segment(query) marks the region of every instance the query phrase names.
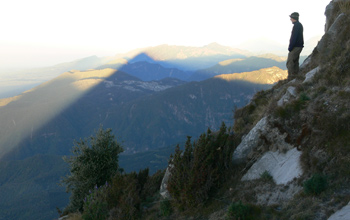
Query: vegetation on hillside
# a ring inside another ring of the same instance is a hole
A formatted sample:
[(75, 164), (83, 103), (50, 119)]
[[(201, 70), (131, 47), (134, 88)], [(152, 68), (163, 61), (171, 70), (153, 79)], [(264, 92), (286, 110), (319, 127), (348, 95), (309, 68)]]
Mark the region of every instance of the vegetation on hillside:
[(71, 192), (70, 202), (64, 212), (70, 212), (83, 209), (83, 201), (89, 191), (96, 187), (102, 186), (108, 181), (110, 181), (111, 177), (120, 171), (119, 169), (118, 158), (123, 149), (116, 141), (114, 137), (111, 133), (111, 129), (103, 130), (101, 126), (100, 129), (96, 132), (96, 136), (92, 136), (88, 139), (77, 141), (72, 150), (73, 156), (68, 157), (64, 157), (64, 159), (70, 166), (70, 175), (63, 178), (62, 183), (66, 185), (67, 189), (67, 192)]
[[(172, 174), (168, 189), (173, 200), (161, 200), (159, 193), (160, 185), (165, 171), (158, 171), (150, 177), (148, 168), (137, 173), (133, 172), (127, 174), (120, 171), (117, 159), (121, 149), (110, 134), (110, 130), (104, 131), (100, 129), (95, 138), (91, 137), (93, 143), (91, 149), (82, 140), (73, 150), (76, 156), (67, 160), (71, 167), (71, 175), (64, 181), (73, 193), (69, 204), (63, 214), (70, 214), (70, 216), (79, 216), (83, 219), (132, 219), (159, 218), (170, 215), (175, 210), (188, 210), (200, 207), (208, 201), (227, 178), (226, 174), (232, 167), (231, 159), (233, 150), (232, 146), (233, 140), (226, 126), (223, 122), (220, 131), (212, 133), (209, 128), (206, 134), (202, 134), (198, 140), (192, 142), (189, 136), (183, 152), (178, 144), (169, 162)], [(101, 157), (91, 154), (96, 147), (94, 140), (98, 140), (98, 153)], [(98, 171), (99, 172), (85, 172), (86, 168)], [(105, 170), (105, 164), (114, 164)], [(112, 157), (115, 163), (109, 163)]]
[(171, 157), (169, 165), (171, 175), (168, 184), (168, 189), (170, 194), (173, 199), (172, 203), (182, 210), (204, 205), (206, 201), (210, 198), (214, 189), (218, 188), (225, 177), (225, 175), (232, 166), (231, 160), (233, 149), (230, 144), (230, 141), (226, 126), (223, 122), (220, 130), (217, 134), (213, 134), (209, 128), (207, 133), (200, 136), (198, 140), (191, 143), (191, 137), (188, 137), (184, 151), (181, 151), (179, 146), (176, 147), (175, 154)]

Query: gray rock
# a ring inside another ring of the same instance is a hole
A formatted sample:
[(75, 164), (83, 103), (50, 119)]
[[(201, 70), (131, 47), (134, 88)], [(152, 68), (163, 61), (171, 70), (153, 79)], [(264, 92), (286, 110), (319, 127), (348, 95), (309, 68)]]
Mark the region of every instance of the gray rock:
[(349, 204), (348, 204), (341, 209), (336, 212), (327, 219), (329, 220), (349, 220), (350, 218), (350, 201)]
[(282, 153), (278, 151), (274, 152), (270, 151), (267, 152), (256, 162), (253, 165), (248, 171), (242, 178), (242, 181), (252, 180), (261, 178), (261, 176), (266, 170), (272, 177), (276, 184), (287, 184), (295, 178), (297, 178), (301, 176), (303, 172), (301, 167), (300, 160), (301, 152), (294, 148), (285, 153)]
[(302, 82), (304, 83), (311, 82), (315, 75), (319, 72), (320, 68), (319, 66), (315, 68), (307, 73), (305, 76), (306, 77), (304, 81)]
[(283, 97), (277, 102), (278, 107), (279, 106), (283, 106), (284, 104), (289, 102), (292, 98), (296, 98), (297, 96), (296, 88), (291, 86), (287, 88), (287, 90)]
[(233, 154), (233, 163), (238, 164), (246, 161), (246, 160), (250, 155), (253, 151), (253, 150), (258, 148), (261, 149), (268, 149), (274, 151), (278, 151), (285, 152), (293, 148), (293, 146), (286, 142), (287, 133), (281, 133), (278, 128), (271, 126), (267, 117), (265, 117), (260, 120), (250, 132), (244, 137), (242, 141), (235, 150)]
[(163, 199), (170, 199), (171, 197), (169, 192), (167, 188), (167, 183), (168, 185), (169, 178), (171, 174), (170, 171), (171, 165), (169, 165), (166, 170), (164, 177), (163, 177), (160, 189), (160, 195), (161, 195)]
[(252, 150), (258, 146), (259, 136), (260, 138), (261, 133), (265, 130), (268, 125), (267, 121), (267, 117), (265, 117), (260, 120), (250, 132), (244, 137), (242, 141), (239, 145), (235, 150), (233, 154), (233, 162), (236, 163), (240, 163), (244, 161)]

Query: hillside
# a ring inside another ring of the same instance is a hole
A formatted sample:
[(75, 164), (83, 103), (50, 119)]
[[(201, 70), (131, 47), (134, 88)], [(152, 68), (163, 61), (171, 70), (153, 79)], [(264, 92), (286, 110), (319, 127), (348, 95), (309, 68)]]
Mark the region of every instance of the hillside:
[[(21, 95), (11, 102), (1, 107), (1, 112), (0, 119), (1, 123), (0, 144), (0, 154), (2, 158), (10, 151), (12, 151), (10, 158), (23, 158), (40, 153), (45, 153), (62, 155), (68, 153), (73, 140), (78, 137), (89, 136), (85, 133), (91, 133), (99, 123), (102, 123), (105, 116), (112, 109), (134, 99), (181, 84), (182, 82), (178, 80), (166, 80), (155, 82), (144, 82), (134, 77), (122, 72), (111, 69), (105, 69), (103, 70), (77, 71), (70, 71)], [(97, 122), (91, 128), (86, 125), (96, 118)]]
[[(211, 197), (193, 208), (182, 210), (177, 208), (179, 195), (173, 188), (169, 188), (172, 171), (176, 172), (179, 168), (169, 166), (162, 183), (161, 192), (163, 199), (170, 199), (167, 209), (174, 211), (161, 219), (288, 219), (338, 220), (350, 218), (349, 206), (350, 194), (349, 170), (350, 162), (349, 158), (350, 116), (350, 71), (349, 67), (350, 59), (350, 15), (349, 7), (344, 7), (340, 1), (332, 1), (326, 8), (326, 13), (327, 18), (325, 34), (312, 53), (301, 66), (300, 74), (292, 80), (283, 80), (269, 90), (257, 93), (249, 104), (243, 108), (236, 110), (234, 117), (235, 121), (232, 136), (226, 140), (233, 140), (227, 144), (233, 148), (232, 159), (232, 167), (224, 173), (225, 177), (219, 188), (213, 191)], [(188, 195), (184, 194), (183, 197), (191, 199)]]
[[(187, 135), (196, 136), (208, 127), (217, 129), (223, 121), (230, 123), (233, 108), (245, 105), (256, 91), (270, 87), (271, 84), (251, 83), (240, 80), (220, 80), (220, 78), (209, 79), (199, 83), (191, 83), (180, 86), (183, 82), (173, 79), (165, 79), (161, 81), (144, 82), (125, 73), (111, 69), (103, 70), (77, 71), (68, 72), (24, 94), (1, 108), (0, 120), (2, 125), (0, 142), (2, 147), (0, 153), (3, 158), (21, 159), (38, 153), (63, 155), (68, 154), (72, 143), (75, 138), (88, 136), (101, 124), (112, 128), (119, 138), (125, 142), (125, 146), (130, 152), (165, 147), (175, 143)], [(277, 81), (286, 76), (282, 74), (273, 80)]]
[[(270, 89), (257, 92), (248, 105), (235, 111), (233, 129), (222, 125), (216, 133), (209, 130), (194, 141), (188, 138), (182, 151), (177, 145), (161, 182), (154, 182), (157, 175), (151, 176), (143, 183), (148, 191), (144, 192), (142, 186), (139, 192), (132, 191), (119, 195), (113, 194), (113, 199), (128, 198), (128, 206), (117, 203), (103, 213), (111, 219), (129, 219), (122, 216), (132, 216), (137, 219), (179, 219), (214, 220), (235, 219), (292, 220), (308, 219), (317, 220), (337, 220), (350, 219), (350, 181), (349, 177), (350, 155), (349, 149), (350, 135), (350, 7), (340, 1), (331, 1), (326, 9), (326, 17), (325, 34), (310, 55), (301, 66), (299, 74), (291, 79), (281, 80)], [(137, 174), (129, 175), (117, 175), (112, 179), (119, 182), (121, 178), (136, 181), (135, 185), (140, 184)], [(256, 77), (233, 74), (228, 76), (221, 76), (215, 78), (256, 80)], [(152, 186), (159, 186), (160, 192), (156, 192), (146, 199), (141, 196), (150, 192), (148, 180), (154, 181)], [(104, 190), (95, 190), (108, 196), (121, 188), (112, 182), (112, 186)], [(89, 216), (103, 211), (84, 206), (83, 216)], [(102, 198), (92, 197), (97, 202), (111, 202)], [(80, 219), (81, 213), (75, 213), (76, 218)]]

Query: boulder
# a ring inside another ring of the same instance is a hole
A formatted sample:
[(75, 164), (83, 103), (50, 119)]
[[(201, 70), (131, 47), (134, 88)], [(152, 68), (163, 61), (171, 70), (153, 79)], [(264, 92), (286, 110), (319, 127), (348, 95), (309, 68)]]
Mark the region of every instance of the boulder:
[(166, 170), (164, 177), (163, 176), (162, 182), (160, 188), (160, 195), (161, 195), (163, 199), (170, 199), (171, 197), (169, 192), (167, 188), (167, 186), (171, 173), (170, 171), (171, 165), (169, 165)]
[(278, 151), (284, 152), (289, 150), (294, 147), (285, 141), (288, 134), (286, 133), (282, 133), (278, 128), (271, 125), (272, 121), (269, 121), (273, 119), (268, 119), (268, 117), (263, 117), (247, 135), (243, 139), (235, 150), (233, 154), (233, 163), (237, 164), (245, 162), (251, 155), (254, 149), (259, 149), (259, 151), (266, 151), (265, 149), (273, 151)]
[(233, 162), (235, 163), (239, 163), (244, 162), (247, 157), (252, 150), (258, 146), (258, 144), (259, 138), (261, 134), (266, 128), (268, 126), (267, 117), (265, 117), (260, 120), (250, 132), (244, 137), (242, 141), (239, 145), (235, 150), (233, 154)]
[(310, 71), (305, 75), (305, 81), (304, 79), (303, 83), (311, 82), (315, 75), (319, 72), (320, 68), (319, 66)]
[(289, 86), (287, 90), (283, 97), (277, 102), (277, 105), (281, 107), (282, 106), (286, 103), (288, 103), (292, 98), (296, 98), (297, 96), (296, 88), (292, 86)]
[(298, 178), (303, 174), (300, 162), (301, 151), (299, 151), (295, 148), (294, 148), (285, 153), (277, 151), (276, 152), (268, 151), (256, 162), (253, 165), (248, 171), (242, 178), (242, 181), (252, 180), (261, 178), (261, 176), (266, 170), (272, 177), (276, 184), (287, 184), (295, 178)]
[(341, 209), (336, 212), (329, 217), (328, 220), (349, 220), (350, 218), (350, 201), (348, 204)]

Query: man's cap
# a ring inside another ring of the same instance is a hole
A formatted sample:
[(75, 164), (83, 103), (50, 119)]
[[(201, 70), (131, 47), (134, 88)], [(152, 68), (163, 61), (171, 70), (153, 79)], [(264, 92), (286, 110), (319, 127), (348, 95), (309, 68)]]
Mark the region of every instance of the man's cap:
[(292, 18), (296, 20), (299, 20), (299, 13), (297, 12), (293, 12), (290, 16), (290, 18)]

